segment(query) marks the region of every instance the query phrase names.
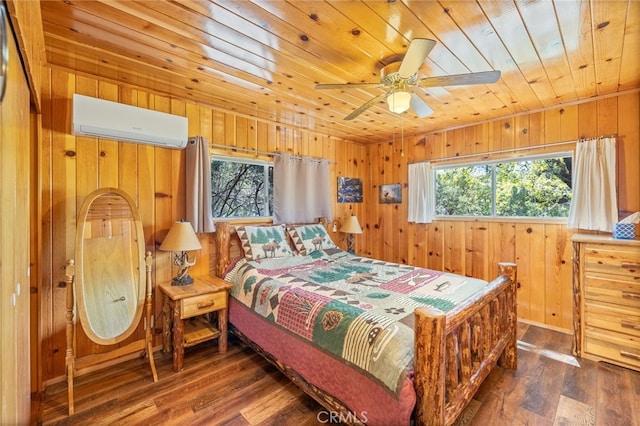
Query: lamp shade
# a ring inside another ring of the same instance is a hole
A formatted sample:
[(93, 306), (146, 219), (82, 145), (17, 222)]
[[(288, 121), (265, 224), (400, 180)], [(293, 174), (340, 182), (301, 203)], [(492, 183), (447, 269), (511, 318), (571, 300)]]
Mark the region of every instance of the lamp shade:
[(347, 218), (342, 225), (340, 230), (342, 233), (355, 234), (361, 234), (362, 230), (358, 220), (356, 216), (352, 215)]
[(160, 250), (167, 251), (183, 251), (198, 250), (202, 248), (202, 247), (196, 235), (190, 222), (179, 221), (174, 223), (167, 234), (160, 247)]
[(390, 111), (396, 113), (402, 113), (406, 111), (410, 108), (411, 96), (410, 92), (401, 91), (397, 92), (394, 92), (386, 98)]

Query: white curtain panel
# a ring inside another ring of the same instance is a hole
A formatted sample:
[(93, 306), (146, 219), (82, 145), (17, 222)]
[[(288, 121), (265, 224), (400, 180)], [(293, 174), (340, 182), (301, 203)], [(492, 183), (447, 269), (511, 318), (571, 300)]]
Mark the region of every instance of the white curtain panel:
[(200, 233), (214, 232), (215, 228), (212, 216), (211, 183), (211, 169), (209, 149), (209, 143), (204, 137), (198, 136), (189, 139), (186, 149), (186, 220), (192, 224), (195, 232)]
[(280, 153), (275, 157), (274, 166), (273, 222), (277, 224), (314, 222), (318, 217), (325, 217), (331, 220), (330, 164), (328, 160), (322, 160), (304, 157), (294, 157), (288, 154)]
[(577, 142), (573, 171), (573, 192), (568, 221), (568, 228), (611, 232), (618, 219), (615, 179), (616, 173), (616, 139), (611, 137), (581, 141)]
[(435, 210), (435, 198), (432, 168), (429, 162), (415, 163), (408, 165), (408, 221), (418, 223), (431, 223)]

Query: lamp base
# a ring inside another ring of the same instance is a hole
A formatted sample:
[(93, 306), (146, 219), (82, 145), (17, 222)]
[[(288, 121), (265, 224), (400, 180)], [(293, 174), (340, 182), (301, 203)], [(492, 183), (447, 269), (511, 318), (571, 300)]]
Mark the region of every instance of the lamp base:
[(347, 237), (347, 252), (351, 254), (355, 254), (354, 244), (355, 240), (355, 238), (353, 234), (348, 234)]
[(190, 275), (186, 274), (184, 276), (180, 277), (174, 277), (172, 281), (172, 286), (180, 286), (192, 284), (194, 282), (193, 278)]

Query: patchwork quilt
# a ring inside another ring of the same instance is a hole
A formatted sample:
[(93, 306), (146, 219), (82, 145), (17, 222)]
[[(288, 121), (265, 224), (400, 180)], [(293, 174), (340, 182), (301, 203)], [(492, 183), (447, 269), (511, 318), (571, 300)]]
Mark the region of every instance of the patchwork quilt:
[(448, 273), (381, 261), (353, 255), (336, 248), (313, 251), (310, 255), (263, 259), (251, 261), (242, 258), (225, 279), (235, 283), (230, 295), (266, 320), (306, 341), (332, 356), (339, 358), (377, 381), (393, 395), (397, 395), (404, 380), (413, 373), (414, 308), (427, 305), (446, 312), (486, 285), (486, 281)]

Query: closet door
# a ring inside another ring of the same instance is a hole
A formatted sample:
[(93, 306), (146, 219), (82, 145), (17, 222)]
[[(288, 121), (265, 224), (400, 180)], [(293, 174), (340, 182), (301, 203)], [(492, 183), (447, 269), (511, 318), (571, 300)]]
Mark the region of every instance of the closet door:
[(30, 216), (29, 185), (30, 121), (30, 93), (14, 38), (5, 12), (2, 17), (4, 21), (2, 38), (7, 40), (6, 85), (0, 109), (0, 319), (0, 395), (0, 424), (28, 424), (30, 415), (30, 357), (29, 334), (30, 322), (29, 305), (30, 301), (29, 264), (29, 220)]

